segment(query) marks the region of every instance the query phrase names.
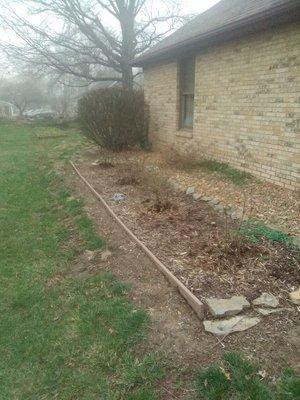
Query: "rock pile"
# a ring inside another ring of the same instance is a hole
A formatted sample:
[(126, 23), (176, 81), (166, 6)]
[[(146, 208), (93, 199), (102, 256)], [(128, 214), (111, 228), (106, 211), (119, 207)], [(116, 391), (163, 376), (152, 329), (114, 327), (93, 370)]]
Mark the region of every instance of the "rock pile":
[[(219, 336), (226, 336), (234, 332), (244, 331), (253, 327), (258, 324), (261, 320), (259, 317), (255, 316), (242, 315), (236, 316), (245, 310), (249, 310), (251, 306), (247, 299), (243, 296), (234, 296), (228, 299), (206, 298), (205, 303), (209, 312), (215, 318), (219, 318), (216, 320), (208, 320), (204, 321), (204, 326), (205, 330)], [(261, 293), (263, 294), (251, 302), (254, 307), (261, 306), (253, 310), (264, 316), (280, 312), (284, 309), (278, 309), (279, 301), (273, 294), (267, 293)]]

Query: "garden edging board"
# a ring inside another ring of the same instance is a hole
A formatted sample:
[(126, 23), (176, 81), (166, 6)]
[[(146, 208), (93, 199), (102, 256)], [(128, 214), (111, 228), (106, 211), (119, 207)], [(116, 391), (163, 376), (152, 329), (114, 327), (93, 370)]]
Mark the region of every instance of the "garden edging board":
[(175, 276), (172, 273), (149, 249), (146, 245), (139, 240), (135, 235), (121, 220), (109, 206), (103, 198), (85, 178), (81, 174), (78, 169), (73, 162), (70, 162), (74, 170), (81, 180), (88, 186), (91, 191), (95, 196), (102, 204), (109, 213), (114, 220), (118, 223), (127, 234), (142, 250), (152, 261), (156, 266), (165, 276), (170, 283), (177, 288), (179, 292), (198, 316), (200, 320), (204, 320), (204, 304)]

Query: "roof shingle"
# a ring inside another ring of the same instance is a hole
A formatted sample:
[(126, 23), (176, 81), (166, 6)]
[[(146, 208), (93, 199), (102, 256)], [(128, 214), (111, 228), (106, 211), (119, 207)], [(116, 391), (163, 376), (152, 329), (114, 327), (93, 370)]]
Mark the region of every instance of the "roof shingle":
[(169, 50), (174, 49), (193, 42), (208, 38), (211, 34), (245, 23), (250, 20), (255, 21), (256, 17), (267, 15), (271, 13), (283, 13), (294, 8), (300, 8), (300, 0), (222, 0), (205, 12), (196, 17), (172, 34), (153, 47), (140, 57), (137, 60), (135, 64), (142, 64)]

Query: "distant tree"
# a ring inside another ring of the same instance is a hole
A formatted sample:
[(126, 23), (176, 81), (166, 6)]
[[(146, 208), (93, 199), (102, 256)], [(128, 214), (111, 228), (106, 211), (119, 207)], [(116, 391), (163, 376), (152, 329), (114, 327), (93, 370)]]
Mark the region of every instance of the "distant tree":
[(12, 103), (16, 107), (22, 117), (25, 110), (34, 107), (40, 107), (45, 104), (46, 99), (43, 84), (41, 80), (35, 79), (31, 77), (18, 76), (7, 80), (2, 80), (0, 87), (0, 99)]
[(82, 85), (82, 81), (76, 77), (63, 75), (61, 76), (54, 75), (50, 76), (47, 76), (47, 101), (52, 110), (62, 117), (70, 117), (74, 116), (77, 112), (77, 107), (78, 101), (82, 94), (87, 91), (86, 85)]
[(159, 2), (151, 0), (20, 0), (16, 2), (27, 10), (27, 18), (22, 14), (17, 14), (13, 5), (14, 1), (0, 0), (0, 24), (15, 33), (18, 39), (15, 43), (0, 43), (3, 50), (15, 60), (21, 60), (36, 66), (63, 74), (72, 75), (83, 79), (88, 83), (106, 81), (119, 82), (126, 88), (132, 88), (135, 74), (131, 65), (132, 60), (143, 53), (179, 25), (183, 20), (179, 6), (180, 0), (163, 0)]

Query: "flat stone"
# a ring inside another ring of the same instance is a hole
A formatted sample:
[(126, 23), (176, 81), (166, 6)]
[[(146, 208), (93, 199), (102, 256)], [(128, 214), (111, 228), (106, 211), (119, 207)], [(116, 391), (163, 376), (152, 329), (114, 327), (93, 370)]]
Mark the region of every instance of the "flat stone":
[(215, 317), (233, 316), (239, 313), (244, 309), (250, 307), (250, 304), (244, 296), (234, 296), (229, 299), (223, 299), (209, 298), (205, 299), (205, 301), (211, 314)]
[(271, 314), (278, 313), (284, 310), (283, 308), (275, 309), (270, 309), (258, 308), (257, 310), (261, 315), (266, 316)]
[(222, 212), (224, 211), (224, 207), (221, 205), (216, 205), (212, 207), (217, 211)]
[(225, 213), (227, 216), (231, 216), (231, 215), (234, 211), (231, 206), (226, 206), (224, 207)]
[(242, 218), (242, 214), (239, 213), (235, 211), (230, 214), (231, 219), (236, 220), (240, 219)]
[(290, 299), (294, 304), (299, 305), (300, 305), (300, 287), (298, 290), (294, 291), (289, 294)]
[(208, 202), (212, 200), (213, 198), (212, 197), (208, 197), (204, 196), (203, 198), (202, 196), (202, 200), (206, 202)]
[(106, 250), (102, 252), (101, 255), (101, 260), (104, 261), (105, 261), (111, 257), (112, 255), (111, 251), (107, 250)]
[(195, 192), (195, 187), (188, 187), (186, 191), (186, 195), (193, 195)]
[(262, 295), (254, 300), (252, 301), (253, 305), (258, 306), (264, 306), (268, 307), (275, 308), (279, 305), (279, 301), (273, 294), (267, 293), (263, 293)]
[(193, 199), (196, 201), (200, 200), (202, 196), (200, 195), (202, 194), (196, 193), (193, 194)]
[(219, 200), (215, 198), (213, 198), (209, 201), (210, 205), (215, 206), (219, 204)]
[(121, 202), (126, 200), (126, 196), (122, 193), (118, 193), (114, 194), (114, 195), (112, 199), (113, 200), (116, 202)]
[(218, 336), (228, 335), (234, 332), (238, 332), (248, 330), (256, 325), (260, 322), (260, 318), (256, 317), (236, 316), (226, 320), (210, 321), (204, 321), (204, 326), (205, 330), (214, 334)]

